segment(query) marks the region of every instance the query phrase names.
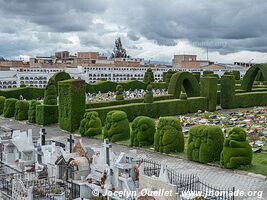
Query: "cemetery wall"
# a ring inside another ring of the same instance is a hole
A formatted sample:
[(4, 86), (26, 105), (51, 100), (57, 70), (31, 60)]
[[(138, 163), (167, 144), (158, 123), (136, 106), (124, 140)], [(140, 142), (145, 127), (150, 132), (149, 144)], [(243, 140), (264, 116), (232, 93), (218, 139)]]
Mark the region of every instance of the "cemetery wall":
[(13, 98), (20, 99), (20, 95), (22, 95), (24, 99), (31, 100), (31, 99), (35, 99), (39, 97), (44, 97), (44, 93), (45, 89), (43, 88), (28, 87), (24, 87), (22, 88), (16, 88), (4, 90), (0, 90), (0, 96), (3, 96), (7, 98)]
[(86, 110), (87, 112), (94, 111), (98, 112), (100, 118), (102, 122), (104, 122), (107, 114), (109, 111), (116, 110), (120, 110), (126, 112), (128, 117), (128, 120), (131, 121), (136, 117), (139, 116), (148, 116), (153, 118), (157, 118), (163, 116), (169, 116), (181, 114), (192, 113), (196, 112), (199, 110), (207, 110), (207, 101), (208, 101), (206, 97), (194, 97), (190, 98), (186, 99), (188, 100), (174, 99), (168, 100), (158, 101), (151, 103), (136, 103), (121, 105), (104, 107), (100, 108), (88, 109)]

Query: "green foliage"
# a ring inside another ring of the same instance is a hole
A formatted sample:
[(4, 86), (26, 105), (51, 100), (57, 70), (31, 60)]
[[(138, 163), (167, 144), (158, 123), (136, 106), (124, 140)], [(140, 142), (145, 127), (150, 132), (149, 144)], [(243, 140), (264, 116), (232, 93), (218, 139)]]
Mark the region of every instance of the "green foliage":
[(180, 98), (182, 100), (187, 100), (187, 94), (185, 93), (181, 93)]
[(168, 84), (170, 81), (171, 77), (175, 72), (176, 71), (172, 71), (170, 68), (167, 72), (163, 72), (163, 82), (166, 82)]
[(224, 72), (224, 75), (233, 75), (235, 78), (235, 80), (240, 80), (240, 71), (235, 70), (233, 71), (228, 71)]
[(46, 125), (58, 123), (58, 106), (56, 105), (37, 105), (36, 108), (36, 123), (40, 125)]
[(188, 97), (191, 97), (200, 96), (200, 88), (199, 84), (197, 80), (191, 73), (187, 72), (176, 72), (176, 73), (172, 75), (169, 85), (168, 89), (168, 93), (174, 95), (175, 98), (179, 98), (182, 90), (182, 86), (184, 88), (186, 92)]
[(214, 74), (214, 72), (212, 71), (206, 70), (208, 71), (203, 71), (203, 75), (204, 77), (208, 76), (212, 74)]
[(30, 102), (29, 100), (29, 106), (28, 117), (28, 121), (31, 123), (36, 123), (36, 106), (41, 104), (35, 100), (31, 100)]
[(102, 124), (97, 112), (93, 111), (92, 112), (88, 112), (84, 114), (84, 118), (81, 120), (80, 125), (79, 131), (82, 136), (86, 136), (90, 137), (101, 134), (102, 132)]
[(28, 119), (28, 115), (29, 105), (28, 101), (22, 100), (18, 100), (15, 105), (15, 120), (19, 120), (19, 121), (23, 120), (27, 120)]
[(13, 98), (7, 98), (5, 101), (3, 113), (3, 115), (5, 118), (9, 118), (14, 117), (15, 113), (15, 105), (17, 101), (17, 99)]
[(44, 100), (44, 104), (47, 105), (57, 105), (57, 95), (56, 82), (52, 77), (49, 81), (47, 87), (46, 85)]
[(199, 72), (192, 72), (192, 75), (196, 78), (199, 83), (200, 81), (201, 73)]
[(205, 78), (201, 78), (200, 84), (201, 88), (201, 96), (209, 98), (208, 99), (208, 103), (207, 108), (208, 106), (208, 111), (214, 111), (216, 110), (217, 100), (217, 78), (211, 77), (203, 77)]
[(151, 84), (148, 84), (144, 97), (144, 103), (153, 103), (153, 90), (152, 92), (153, 88)]
[(241, 93), (236, 94), (236, 99), (238, 107), (244, 108), (248, 107), (259, 106), (266, 106), (267, 104), (267, 91), (263, 91), (259, 92), (255, 92)]
[(174, 117), (160, 117), (154, 139), (154, 150), (163, 153), (168, 153), (166, 154), (177, 152), (183, 152), (184, 148), (184, 136), (182, 132), (182, 127), (181, 127), (179, 119), (178, 119)]
[(123, 89), (122, 85), (117, 85), (116, 88), (116, 100), (123, 100), (124, 98), (123, 93)]
[(6, 98), (2, 96), (0, 96), (0, 115), (3, 113), (4, 107), (5, 102)]
[(151, 68), (147, 69), (146, 73), (145, 71), (144, 80), (142, 80), (146, 83), (154, 82), (154, 74)]
[(55, 83), (56, 91), (56, 95), (58, 91), (58, 82), (60, 81), (67, 80), (71, 79), (71, 76), (66, 72), (58, 72), (54, 74), (49, 80), (49, 82), (52, 78)]
[(229, 137), (225, 139), (222, 153), (221, 154), (221, 164), (226, 168), (237, 168), (242, 165), (247, 165), (251, 164), (252, 160), (252, 148), (246, 139), (247, 136), (245, 131), (241, 128), (237, 127), (234, 127), (229, 133)]
[(28, 86), (27, 85), (23, 83), (21, 85), (20, 83), (20, 88), (24, 88)]
[(28, 100), (35, 99), (39, 97), (44, 97), (44, 88), (29, 87), (26, 87), (22, 88), (13, 88), (5, 90), (0, 90), (0, 96), (3, 96), (7, 98), (14, 98), (19, 99), (21, 94), (23, 97), (23, 98)]
[(197, 112), (199, 110), (207, 110), (207, 98), (203, 97), (196, 97), (192, 98), (188, 98), (187, 101), (182, 100), (178, 99), (174, 99), (159, 101), (153, 101), (155, 102), (149, 104), (143, 103), (134, 103), (114, 106), (95, 108), (89, 109), (86, 111), (97, 111), (102, 122), (104, 122), (106, 117), (107, 113), (113, 110), (120, 110), (126, 112), (128, 117), (129, 121), (132, 121), (135, 117), (140, 116), (148, 116), (153, 118), (157, 118), (161, 116), (169, 116), (183, 114), (190, 112), (191, 113)]
[(189, 160), (191, 160), (203, 163), (209, 163), (220, 160), (220, 155), (223, 148), (224, 137), (221, 128), (217, 126), (211, 126), (197, 125), (191, 128), (190, 127), (189, 136), (187, 150), (187, 155)]
[(154, 135), (156, 130), (154, 121), (150, 118), (145, 116), (139, 116), (134, 119), (132, 123), (132, 129), (130, 137), (130, 145), (133, 146), (140, 147), (152, 145), (154, 142)]
[(168, 89), (168, 83), (166, 82), (151, 82), (148, 84), (153, 85), (151, 86), (155, 89), (166, 89), (164, 90)]
[(120, 37), (116, 39), (115, 42), (115, 47), (114, 49), (111, 57), (114, 58), (126, 58), (128, 57), (125, 49), (121, 47), (123, 46), (122, 45)]
[(241, 86), (243, 90), (250, 91), (252, 90), (253, 83), (256, 78), (258, 73), (261, 72), (262, 76), (265, 81), (267, 81), (267, 64), (258, 64), (254, 65), (248, 69), (244, 77), (243, 78), (242, 84)]
[(59, 127), (64, 130), (66, 130), (72, 132), (78, 129), (81, 121), (85, 112), (85, 82), (82, 80), (75, 80), (71, 79), (69, 80), (61, 81), (58, 83), (59, 91)]
[(127, 118), (127, 114), (125, 112), (116, 110), (112, 110), (114, 111), (111, 111), (107, 114), (104, 129), (104, 138), (108, 138), (111, 142), (115, 142), (129, 139), (130, 137), (130, 129), (129, 122)]
[(221, 86), (220, 99), (221, 107), (227, 109), (235, 108), (236, 107), (235, 96), (235, 79), (233, 75), (225, 75), (221, 77)]

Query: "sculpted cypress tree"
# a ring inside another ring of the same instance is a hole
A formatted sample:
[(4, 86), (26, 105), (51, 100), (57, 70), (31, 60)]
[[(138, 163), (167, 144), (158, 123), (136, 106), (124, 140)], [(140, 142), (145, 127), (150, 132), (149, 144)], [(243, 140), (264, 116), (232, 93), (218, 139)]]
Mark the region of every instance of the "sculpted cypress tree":
[(124, 99), (123, 94), (123, 86), (121, 85), (117, 85), (116, 88), (116, 100), (123, 100)]
[(147, 71), (145, 73), (144, 77), (144, 81), (145, 83), (149, 83), (154, 82), (154, 76), (153, 72), (151, 68), (147, 69)]
[(153, 89), (151, 84), (150, 83), (147, 87), (146, 92), (144, 96), (144, 103), (153, 103), (153, 90), (152, 92)]
[(56, 83), (54, 79), (52, 77), (49, 81), (47, 86), (46, 86), (44, 98), (44, 104), (47, 105), (57, 105), (57, 96)]

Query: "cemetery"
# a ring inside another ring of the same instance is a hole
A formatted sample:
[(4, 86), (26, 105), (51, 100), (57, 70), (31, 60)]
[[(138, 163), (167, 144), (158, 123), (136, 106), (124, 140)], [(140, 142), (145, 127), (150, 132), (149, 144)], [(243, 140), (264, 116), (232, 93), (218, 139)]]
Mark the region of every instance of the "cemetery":
[[(267, 152), (266, 142), (267, 136), (267, 64), (251, 66), (241, 81), (236, 72), (230, 72), (220, 77), (212, 73), (207, 72), (202, 75), (188, 72), (178, 72), (171, 74), (166, 82), (157, 84), (165, 84), (164, 88), (157, 89), (152, 70), (147, 70), (144, 81), (141, 85), (135, 81), (130, 82), (139, 88), (134, 87), (130, 88), (127, 84), (100, 82), (98, 86), (88, 86), (83, 80), (73, 79), (65, 72), (59, 72), (50, 79), (44, 91), (26, 87), (11, 91), (0, 92), (0, 114), (5, 118), (43, 126), (58, 124), (59, 129), (86, 137), (104, 140), (103, 146), (96, 150), (83, 144), (82, 140), (77, 140), (71, 135), (67, 142), (63, 141), (50, 141), (45, 138), (46, 133), (44, 128), (40, 130), (40, 137), (34, 138), (31, 130), (26, 131), (14, 130), (8, 135), (1, 135), (1, 163), (3, 167), (1, 191), (7, 196), (16, 196), (20, 199), (35, 199), (39, 197), (58, 199), (73, 199), (78, 198), (95, 199), (93, 192), (97, 190), (101, 196), (108, 192), (114, 193), (121, 190), (136, 191), (136, 196), (128, 199), (143, 199), (137, 195), (142, 188), (147, 188), (146, 182), (153, 182), (169, 188), (174, 187), (176, 191), (202, 186), (202, 190), (217, 190), (207, 185), (195, 175), (189, 176), (179, 174), (162, 162), (158, 163), (139, 159), (135, 149), (117, 154), (111, 151), (113, 143), (123, 144), (135, 148), (140, 148), (186, 159), (191, 161), (214, 166), (231, 170), (238, 169), (249, 171), (267, 176), (266, 162)], [(94, 87), (102, 91), (88, 93)], [(109, 199), (125, 199), (125, 196), (121, 197), (113, 196)], [(178, 193), (173, 199), (179, 199), (182, 193)], [(233, 199), (227, 195), (220, 199)], [(223, 188), (229, 192), (234, 188)]]

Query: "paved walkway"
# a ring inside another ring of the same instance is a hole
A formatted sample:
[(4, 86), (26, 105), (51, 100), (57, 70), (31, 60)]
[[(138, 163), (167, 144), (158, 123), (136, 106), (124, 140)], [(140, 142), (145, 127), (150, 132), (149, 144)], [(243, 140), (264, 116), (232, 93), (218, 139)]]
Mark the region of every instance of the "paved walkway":
[[(200, 177), (202, 181), (206, 182), (207, 184), (212, 185), (218, 187), (223, 187), (230, 188), (235, 187), (237, 191), (237, 189), (245, 191), (263, 191), (263, 199), (267, 199), (267, 181), (266, 177), (260, 176), (253, 174), (248, 174), (245, 172), (229, 170), (217, 167), (209, 166), (170, 156), (142, 149), (138, 149), (137, 151), (139, 158), (145, 158), (153, 160), (160, 163), (162, 160), (166, 160), (168, 166), (177, 170), (177, 172), (184, 174), (195, 174)], [(7, 128), (15, 129), (26, 130), (30, 128), (33, 129), (33, 135), (38, 137), (41, 126), (35, 125), (31, 125), (24, 122), (18, 122), (11, 119), (5, 119), (0, 117), (0, 126), (3, 129), (9, 129)], [(46, 126), (47, 133), (47, 137), (58, 141), (65, 142), (69, 136), (69, 133), (61, 130), (56, 126), (54, 125), (52, 126)], [(93, 147), (100, 147), (103, 141), (94, 139), (83, 138), (84, 143)], [(113, 144), (111, 149), (116, 152), (126, 151), (133, 148), (131, 148), (123, 145)], [(240, 199), (257, 199), (255, 198), (244, 198), (244, 197)]]

